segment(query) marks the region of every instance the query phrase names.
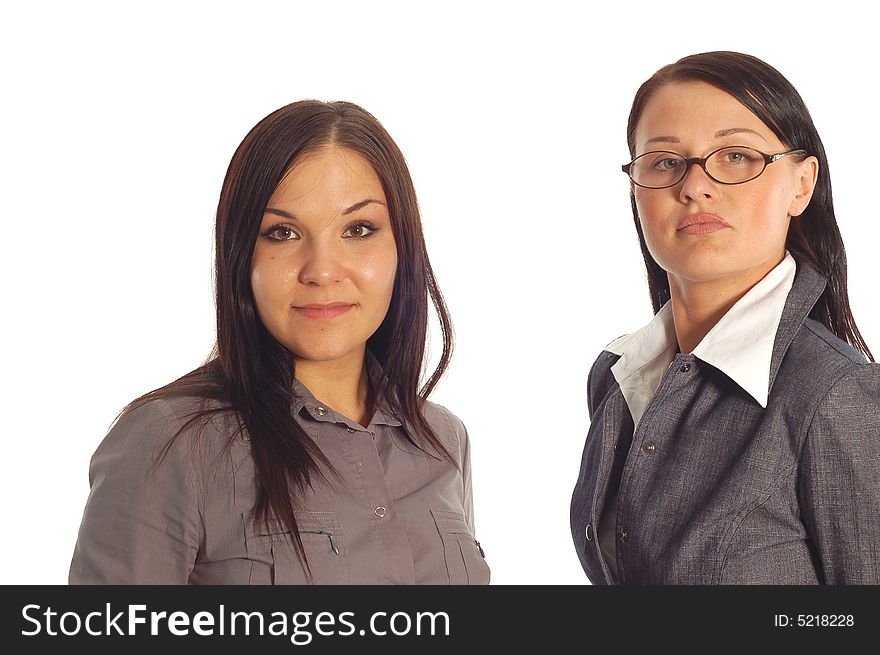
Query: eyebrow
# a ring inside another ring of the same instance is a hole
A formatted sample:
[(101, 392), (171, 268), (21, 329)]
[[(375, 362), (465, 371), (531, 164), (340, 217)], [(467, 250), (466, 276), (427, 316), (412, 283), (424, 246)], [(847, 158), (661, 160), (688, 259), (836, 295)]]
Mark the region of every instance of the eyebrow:
[[(735, 127), (717, 131), (713, 137), (717, 139), (739, 133), (749, 133), (754, 134), (766, 142), (766, 140), (761, 134), (754, 130), (747, 128)], [(657, 142), (676, 143), (680, 143), (680, 139), (673, 136), (659, 136), (646, 140), (645, 145)]]
[(361, 200), (361, 201), (352, 205), (343, 211), (343, 215), (347, 215), (357, 211), (362, 208), (368, 205), (373, 203), (385, 206), (381, 201), (374, 199), (368, 199)]
[[(348, 215), (357, 211), (368, 205), (373, 203), (385, 206), (385, 203), (375, 199), (369, 199), (369, 198), (360, 201), (352, 205), (343, 211), (341, 215)], [(297, 220), (297, 217), (293, 214), (285, 210), (279, 208), (267, 207), (264, 212), (264, 214), (272, 214), (280, 216), (289, 220)]]
[(749, 133), (754, 134), (766, 142), (767, 141), (761, 134), (754, 130), (747, 128), (736, 127), (722, 130), (715, 133), (715, 138), (719, 138), (727, 136), (738, 133)]

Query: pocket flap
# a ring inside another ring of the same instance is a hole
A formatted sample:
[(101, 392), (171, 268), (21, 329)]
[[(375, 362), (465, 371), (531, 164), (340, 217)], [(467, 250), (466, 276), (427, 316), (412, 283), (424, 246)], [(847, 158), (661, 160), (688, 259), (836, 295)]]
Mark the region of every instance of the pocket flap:
[(465, 519), (463, 514), (447, 510), (439, 510), (431, 509), (430, 511), (433, 517), (438, 530), (443, 535), (464, 535), (472, 538), (470, 529)]
[[(300, 532), (329, 532), (337, 535), (341, 532), (339, 520), (335, 512), (326, 511), (318, 512), (300, 510), (293, 512)], [(245, 532), (248, 537), (264, 537), (278, 535), (289, 534), (290, 530), (276, 515), (270, 514), (268, 524), (258, 519), (255, 512), (249, 512), (242, 515), (245, 526)]]

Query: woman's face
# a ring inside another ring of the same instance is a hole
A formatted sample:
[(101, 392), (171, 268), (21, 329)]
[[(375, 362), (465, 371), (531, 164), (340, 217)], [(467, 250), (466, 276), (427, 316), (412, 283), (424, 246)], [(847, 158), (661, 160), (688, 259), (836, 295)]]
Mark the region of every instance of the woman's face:
[(364, 158), (351, 150), (331, 145), (304, 156), (291, 167), (271, 196), (262, 220), (252, 259), (251, 283), (259, 317), (271, 335), (294, 354), (294, 361), (362, 362), (366, 341), (382, 323), (391, 300), (397, 266), (397, 250), (383, 186), (376, 172)]
[[(673, 187), (658, 189), (632, 187), (648, 249), (659, 265), (670, 274), (670, 284), (742, 278), (755, 282), (783, 259), (790, 219), (804, 211), (812, 193), (819, 165), (814, 156), (799, 163), (796, 157), (788, 156), (771, 163), (757, 179), (738, 185), (726, 185), (713, 181), (698, 165), (692, 165), (683, 180)], [(648, 101), (638, 122), (635, 137), (636, 156), (652, 150), (668, 150), (687, 157), (702, 157), (719, 148), (732, 145), (747, 146), (768, 154), (775, 154), (789, 150), (766, 125), (731, 95), (706, 82), (668, 83), (655, 91)]]

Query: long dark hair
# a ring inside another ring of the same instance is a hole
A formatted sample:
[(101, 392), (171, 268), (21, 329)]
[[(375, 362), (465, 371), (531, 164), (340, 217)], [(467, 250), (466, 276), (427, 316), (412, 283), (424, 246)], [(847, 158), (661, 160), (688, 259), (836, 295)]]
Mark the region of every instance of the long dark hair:
[[(205, 364), (173, 382), (134, 400), (126, 410), (154, 399), (189, 395), (221, 402), (194, 412), (175, 435), (219, 412), (232, 412), (239, 430), (229, 436), (229, 443), (246, 430), (256, 473), (257, 501), (256, 518), (267, 523), (273, 514), (291, 530), (297, 550), (310, 570), (297, 528), (295, 508), (314, 478), (328, 480), (334, 469), (326, 457), (291, 416), (293, 369), (293, 354), (272, 337), (257, 316), (251, 284), (251, 262), (261, 220), (270, 197), (286, 172), (305, 155), (329, 144), (355, 151), (371, 164), (383, 184), (397, 249), (398, 263), (390, 306), (383, 321), (366, 345), (383, 369), (385, 379), (371, 392), (375, 405), (384, 402), (406, 427), (408, 435), (418, 447), (458, 464), (426, 421), (423, 405), (449, 364), (453, 338), (451, 321), (428, 259), (413, 182), (402, 153), (377, 119), (359, 106), (346, 102), (327, 103), (309, 100), (292, 103), (273, 112), (252, 128), (234, 153), (223, 183), (216, 218), (216, 250), (215, 273), (217, 341)], [(438, 315), (443, 346), (439, 364), (420, 387), (424, 366), (429, 296)]]
[[(845, 250), (834, 212), (829, 168), (823, 145), (805, 103), (790, 82), (774, 68), (756, 57), (734, 52), (718, 51), (690, 55), (660, 69), (637, 90), (627, 124), (627, 140), (631, 156), (635, 157), (635, 132), (643, 110), (650, 98), (657, 89), (671, 82), (704, 81), (727, 92), (751, 111), (778, 136), (787, 149), (802, 149), (817, 158), (819, 163), (818, 180), (808, 207), (797, 219), (791, 221), (786, 246), (797, 257), (808, 262), (827, 278), (827, 286), (809, 316), (822, 323), (834, 334), (874, 361), (873, 357), (857, 327), (850, 308), (847, 287), (847, 268)], [(655, 314), (670, 298), (668, 276), (648, 252), (634, 197), (631, 193), (633, 215), (647, 271), (650, 297)]]

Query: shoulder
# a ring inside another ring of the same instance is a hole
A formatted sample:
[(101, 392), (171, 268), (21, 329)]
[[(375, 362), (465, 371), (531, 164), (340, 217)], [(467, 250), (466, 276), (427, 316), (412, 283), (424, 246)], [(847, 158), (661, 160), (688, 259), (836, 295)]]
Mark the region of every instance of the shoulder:
[(832, 431), (839, 433), (844, 440), (859, 439), (855, 432), (863, 432), (867, 429), (875, 438), (880, 437), (880, 364), (863, 362), (845, 368), (840, 374), (828, 387), (816, 409), (811, 425), (811, 431)]
[(621, 340), (618, 339), (603, 350), (598, 356), (591, 367), (588, 377), (588, 397), (590, 412), (593, 412), (616, 383), (612, 370), (613, 365), (620, 359), (620, 355), (609, 350), (608, 347)]
[(813, 319), (808, 318), (804, 322), (802, 330), (804, 341), (815, 351), (822, 355), (827, 359), (835, 360), (850, 368), (854, 365), (858, 366), (867, 364), (865, 357), (850, 345), (835, 335), (821, 323)]
[[(158, 438), (167, 433), (175, 434), (180, 431), (195, 432), (190, 428), (202, 417), (208, 418), (213, 417), (228, 419), (229, 411), (224, 409), (218, 401), (192, 396), (177, 396), (171, 397), (150, 398), (140, 402), (132, 402), (124, 409), (113, 426), (113, 430), (125, 427), (127, 432), (149, 433)], [(213, 425), (217, 428), (217, 420)]]
[(873, 369), (862, 354), (847, 343), (836, 336), (821, 323), (808, 318), (796, 332), (782, 359), (778, 378), (786, 380), (783, 384), (784, 388), (795, 387), (800, 397), (809, 404), (813, 404), (826, 395), (838, 381), (852, 374), (857, 376), (873, 374)]
[[(824, 436), (852, 446), (865, 438), (876, 442), (880, 436), (880, 364), (868, 362), (864, 356), (832, 333), (823, 324), (808, 318), (789, 349), (791, 356), (789, 366), (795, 370), (803, 388), (802, 395), (811, 399), (812, 415), (808, 423), (808, 432), (813, 442)], [(812, 387), (813, 393), (803, 393)]]
[(152, 450), (167, 444), (177, 431), (178, 424), (182, 424), (173, 405), (164, 399), (151, 399), (144, 401), (130, 403), (117, 417), (107, 435), (99, 446), (96, 456), (122, 449)]
[(202, 455), (206, 447), (212, 448), (222, 441), (224, 432), (228, 434), (233, 422), (228, 411), (224, 411), (218, 402), (196, 397), (172, 397), (168, 398), (154, 398), (130, 404), (122, 411), (93, 455), (92, 465), (118, 466), (131, 470), (162, 461), (171, 460), (181, 467), (189, 467)]
[(591, 367), (589, 375), (591, 379), (596, 379), (597, 381), (602, 378), (609, 376), (613, 378), (611, 373), (611, 369), (616, 362), (620, 359), (621, 355), (606, 348), (600, 352)]
[(422, 409), (426, 420), (441, 440), (446, 444), (457, 450), (467, 445), (468, 438), (466, 429), (463, 422), (451, 411), (447, 407), (427, 400)]

